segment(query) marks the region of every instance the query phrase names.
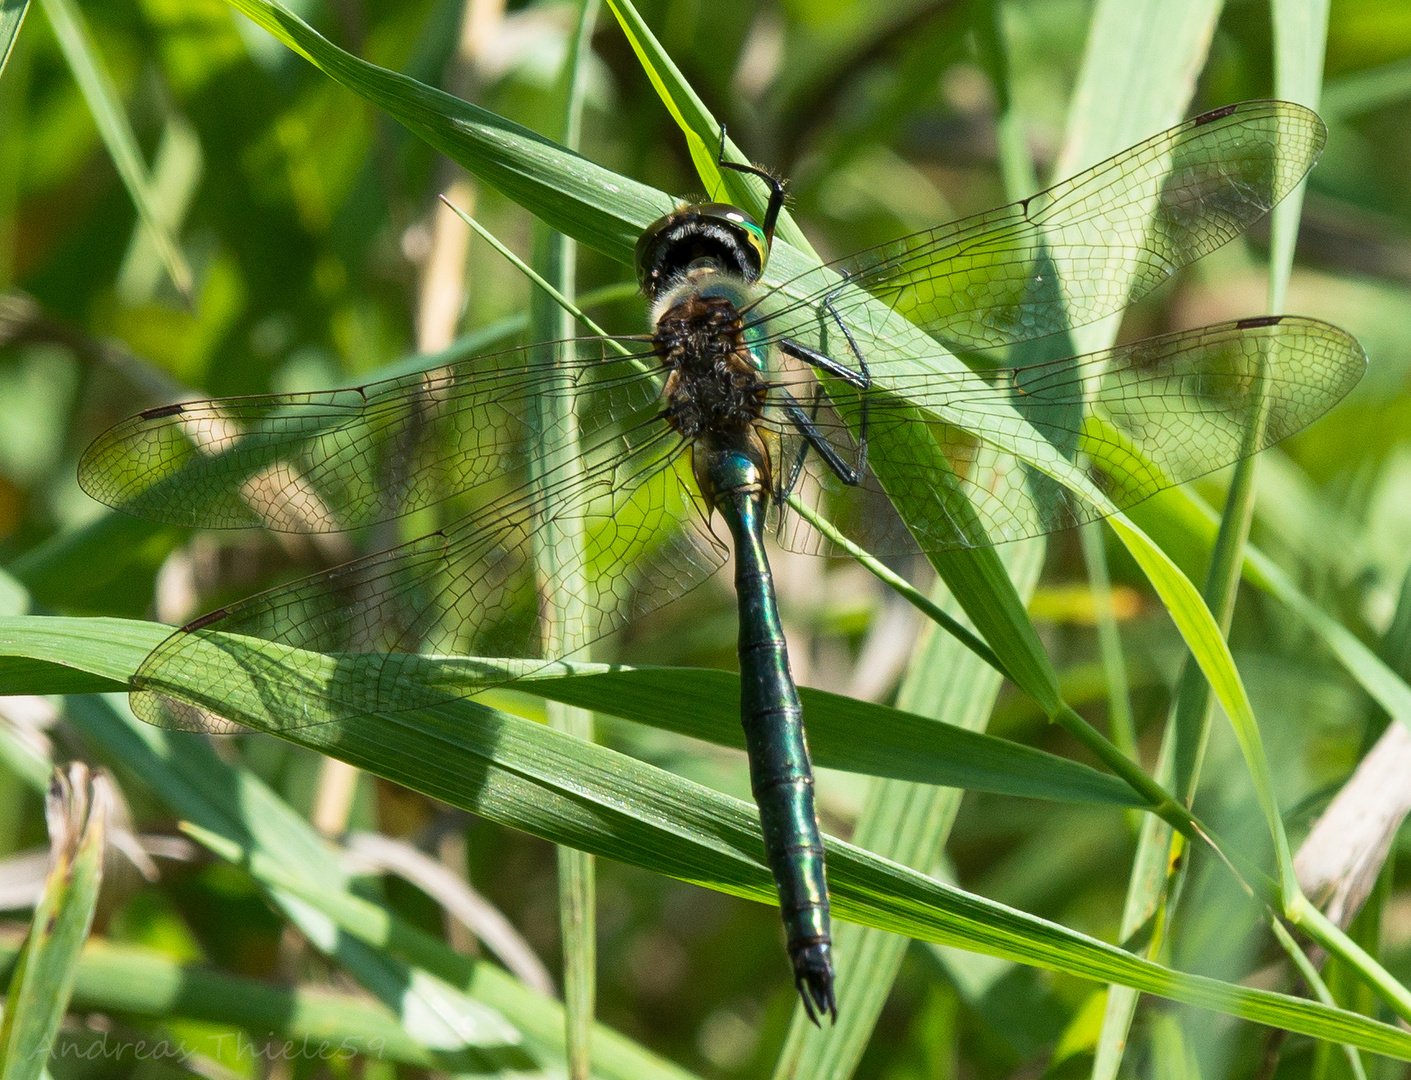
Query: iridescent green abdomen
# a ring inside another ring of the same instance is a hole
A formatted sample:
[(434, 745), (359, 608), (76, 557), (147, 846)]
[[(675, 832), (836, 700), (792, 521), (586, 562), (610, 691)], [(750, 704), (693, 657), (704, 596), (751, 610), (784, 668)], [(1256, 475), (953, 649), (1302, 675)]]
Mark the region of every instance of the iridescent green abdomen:
[(738, 649), (741, 684), (741, 714), (750, 766), (752, 789), (759, 812), (767, 862), (774, 875), (789, 953), (800, 993), (811, 1018), (823, 1013), (835, 1014), (829, 910), (823, 847), (815, 810), (814, 782), (804, 729), (802, 708), (792, 676), (763, 536), (768, 493), (760, 468), (743, 452), (711, 452), (706, 468), (715, 504), (730, 531), (736, 558), (735, 582), (739, 615)]

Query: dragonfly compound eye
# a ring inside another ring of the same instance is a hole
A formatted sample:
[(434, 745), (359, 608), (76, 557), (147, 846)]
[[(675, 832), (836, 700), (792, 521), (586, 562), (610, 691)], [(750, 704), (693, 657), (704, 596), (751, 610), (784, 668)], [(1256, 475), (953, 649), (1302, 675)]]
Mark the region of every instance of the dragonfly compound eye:
[(768, 248), (763, 228), (740, 208), (722, 203), (690, 205), (661, 218), (644, 231), (636, 247), (637, 272), (644, 292), (653, 299), (688, 268), (703, 261), (752, 283), (758, 280), (767, 258)]

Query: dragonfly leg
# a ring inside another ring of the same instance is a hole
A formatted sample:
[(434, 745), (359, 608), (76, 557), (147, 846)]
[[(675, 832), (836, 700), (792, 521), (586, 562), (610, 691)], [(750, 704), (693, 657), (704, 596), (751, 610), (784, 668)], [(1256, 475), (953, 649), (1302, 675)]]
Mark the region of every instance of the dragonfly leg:
[(783, 400), (781, 410), (794, 428), (804, 439), (791, 469), (787, 483), (780, 488), (779, 495), (780, 500), (792, 493), (798, 481), (807, 452), (810, 447), (820, 455), (839, 479), (848, 486), (855, 486), (862, 481), (863, 471), (848, 464), (817, 426), (816, 418), (821, 398), (821, 388), (816, 389), (813, 404), (812, 415), (805, 411), (800, 402), (784, 388), (778, 387), (778, 392)]
[[(867, 361), (851, 330), (834, 305), (835, 298), (843, 291), (841, 287), (823, 297), (820, 321), (825, 338), (823, 343), (826, 348), (826, 324), (822, 317), (825, 312), (842, 333), (857, 364), (856, 370), (824, 353), (787, 339), (778, 343), (781, 351), (815, 368), (842, 380), (857, 389), (859, 398), (858, 439), (858, 451), (855, 471), (860, 476), (866, 469), (869, 427), (869, 391), (873, 383)], [(844, 271), (845, 281), (851, 276)]]
[[(778, 485), (778, 489), (775, 494), (776, 500), (782, 507), (785, 499), (795, 490), (808, 454), (810, 442), (806, 433), (804, 441), (800, 444), (786, 481)], [(815, 384), (813, 404), (809, 418), (811, 422), (808, 427), (814, 429), (816, 434), (816, 421), (821, 401), (820, 388)], [(791, 416), (791, 423), (802, 433), (804, 432)]]
[[(856, 370), (823, 354), (791, 340), (780, 341), (778, 346), (783, 353), (840, 379), (857, 389), (859, 398), (859, 408), (856, 461), (854, 465), (840, 467), (841, 459), (834, 448), (823, 439), (814, 422), (808, 422), (809, 432), (800, 423), (800, 419), (784, 408), (795, 426), (824, 458), (843, 482), (855, 486), (866, 471), (869, 427), (869, 394), (872, 382), (866, 362), (847, 328), (839, 319), (860, 366), (860, 370)], [(815, 421), (823, 388), (819, 385), (815, 390), (814, 417)], [(810, 432), (827, 447), (827, 452), (810, 436)], [(795, 401), (784, 391), (785, 398), (797, 405)], [(802, 464), (800, 459), (795, 464), (795, 473)]]
[(730, 162), (725, 159), (726, 137), (726, 127), (722, 123), (720, 132), (721, 138), (717, 161), (718, 167), (754, 176), (762, 180), (769, 186), (770, 192), (764, 219), (761, 226), (764, 233), (766, 248), (772, 247), (772, 240), (776, 225), (785, 200), (785, 185), (783, 181), (758, 166)]

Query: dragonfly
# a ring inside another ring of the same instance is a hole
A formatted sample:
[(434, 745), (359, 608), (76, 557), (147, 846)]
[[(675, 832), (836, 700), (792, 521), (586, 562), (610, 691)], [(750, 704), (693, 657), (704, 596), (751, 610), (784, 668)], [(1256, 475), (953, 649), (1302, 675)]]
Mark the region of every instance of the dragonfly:
[[(720, 166), (763, 179), (770, 194), (761, 220), (727, 203), (683, 203), (641, 234), (635, 267), (650, 308), (650, 333), (527, 345), (344, 390), (177, 402), (143, 411), (100, 436), (80, 460), (80, 484), (95, 499), (144, 519), (202, 529), (259, 527), (297, 533), (357, 532), (383, 539), (385, 548), (221, 607), (172, 632), (142, 663), (130, 687), (136, 714), (162, 727), (213, 732), (239, 730), (238, 695), (281, 668), (260, 666), (293, 648), (334, 656), (336, 675), (310, 693), (262, 693), (262, 726), (280, 729), (414, 709), (502, 685), (568, 655), (692, 589), (734, 558), (743, 725), (766, 862), (773, 874), (797, 990), (812, 1020), (837, 1016), (825, 861), (800, 701), (791, 673), (765, 538), (790, 550), (836, 554), (836, 534), (877, 553), (964, 549), (1045, 534), (1113, 514), (1165, 488), (1216, 470), (1297, 432), (1337, 403), (1361, 377), (1367, 357), (1350, 334), (1310, 317), (1258, 317), (1172, 333), (1082, 356), (1006, 367), (986, 360), (986, 351), (1044, 338), (1114, 314), (1260, 219), (1304, 178), (1324, 146), (1322, 121), (1298, 104), (1266, 100), (1228, 106), (1188, 120), (1020, 203), (926, 230), (765, 286), (763, 280), (786, 191), (762, 168), (720, 159)], [(487, 658), (437, 678), (449, 657)], [(209, 665), (213, 642), (227, 664)]]

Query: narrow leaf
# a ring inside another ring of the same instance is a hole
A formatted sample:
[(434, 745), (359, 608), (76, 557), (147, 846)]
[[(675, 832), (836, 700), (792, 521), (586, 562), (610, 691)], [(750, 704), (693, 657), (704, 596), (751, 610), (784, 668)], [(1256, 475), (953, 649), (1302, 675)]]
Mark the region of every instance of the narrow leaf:
[[(753, 807), (630, 758), (474, 703), (435, 707), (287, 731), (284, 736), (443, 801), (546, 839), (759, 902), (776, 902)], [(1194, 1005), (1411, 1059), (1411, 1033), (1318, 1004), (1173, 971), (1071, 930), (949, 886), (832, 839), (828, 844), (835, 909), (841, 919), (1104, 982), (1116, 982)], [(301, 715), (318, 686), (338, 677), (336, 661), (258, 643), (250, 650), (230, 636), (210, 636), (211, 653), (182, 676), (192, 682), (180, 692), (194, 701), (222, 686), (225, 695), (209, 702), (219, 713), (257, 727)], [(480, 722), (467, 723), (472, 709)]]
[(192, 274), (156, 203), (151, 179), (116, 89), (102, 61), (82, 13), (70, 0), (41, 0), (41, 4), (53, 28), (67, 62), (82, 92), (102, 138), (143, 224), (162, 259), (172, 282), (181, 294), (189, 299), (192, 294)]
[[(804, 687), (800, 692), (809, 720), (810, 746), (817, 764), (897, 779), (1009, 795), (1131, 807), (1145, 804), (1119, 779), (1068, 759), (1013, 742), (947, 725), (908, 712)], [(516, 688), (581, 708), (599, 711), (722, 745), (743, 749), (744, 741), (738, 718), (738, 675), (720, 670), (615, 667), (574, 663), (535, 671)], [(97, 618), (28, 617), (0, 619), (0, 693), (79, 693), (121, 689), (146, 655), (169, 633), (169, 627), (132, 620)], [(453, 666), (442, 673), (449, 679), (459, 678)]]
[(101, 879), (109, 800), (113, 797), (105, 777), (91, 774), (81, 762), (55, 770), (45, 805), (51, 841), (51, 868), (18, 963), (10, 980), (0, 1032), (0, 1076), (5, 1080), (36, 1080), (43, 1072), (68, 1005), (77, 973), (79, 954), (91, 928)]
[(29, 7), (29, 0), (0, 0), (0, 75), (2, 75), (13, 49)]

